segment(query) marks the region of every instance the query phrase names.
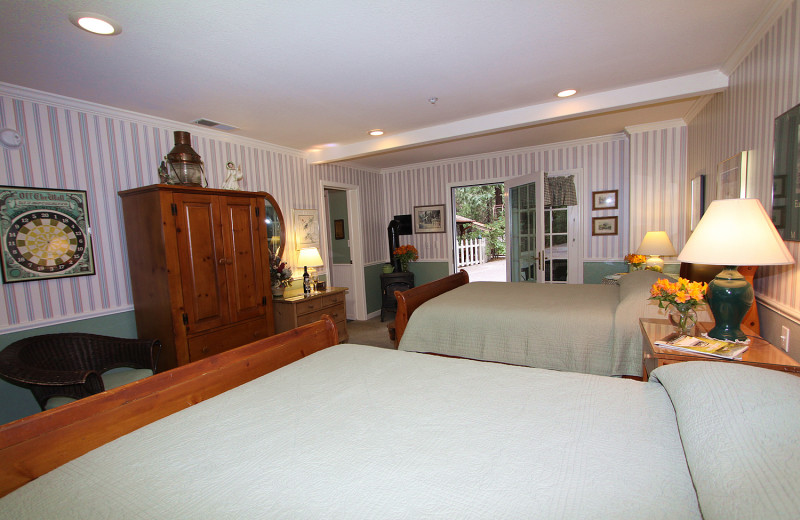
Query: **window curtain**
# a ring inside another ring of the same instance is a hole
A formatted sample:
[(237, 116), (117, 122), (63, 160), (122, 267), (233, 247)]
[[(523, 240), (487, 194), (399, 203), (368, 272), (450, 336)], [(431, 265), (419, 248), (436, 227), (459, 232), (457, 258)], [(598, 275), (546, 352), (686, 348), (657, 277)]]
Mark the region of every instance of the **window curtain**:
[(577, 205), (577, 200), (576, 189), (574, 181), (574, 175), (550, 177), (545, 172), (544, 193), (544, 202), (545, 206), (572, 206)]

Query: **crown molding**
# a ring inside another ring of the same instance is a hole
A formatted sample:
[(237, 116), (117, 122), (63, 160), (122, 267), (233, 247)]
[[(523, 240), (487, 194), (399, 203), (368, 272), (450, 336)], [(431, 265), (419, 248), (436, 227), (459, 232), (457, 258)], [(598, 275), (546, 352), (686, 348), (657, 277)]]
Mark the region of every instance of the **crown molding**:
[(788, 9), (794, 0), (772, 0), (771, 4), (767, 6), (761, 15), (746, 33), (738, 45), (719, 69), (729, 77), (780, 18)]
[(0, 96), (6, 96), (34, 103), (41, 103), (66, 109), (74, 110), (103, 117), (111, 117), (129, 122), (150, 124), (170, 131), (192, 129), (190, 134), (237, 145), (243, 144), (259, 148), (267, 148), (273, 151), (289, 154), (306, 159), (306, 154), (302, 151), (254, 139), (200, 126), (195, 124), (176, 121), (78, 99), (2, 82), (0, 82)]
[(626, 126), (624, 130), (626, 134), (631, 135), (635, 133), (641, 133), (666, 129), (684, 126), (688, 126), (684, 119), (674, 119), (671, 120)]

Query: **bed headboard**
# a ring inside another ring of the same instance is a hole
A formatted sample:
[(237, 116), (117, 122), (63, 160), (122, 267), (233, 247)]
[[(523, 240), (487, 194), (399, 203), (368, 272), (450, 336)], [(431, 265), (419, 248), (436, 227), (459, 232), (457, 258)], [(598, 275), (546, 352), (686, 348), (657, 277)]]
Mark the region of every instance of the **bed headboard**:
[(395, 345), (398, 346), (412, 313), (421, 305), (430, 299), (469, 282), (469, 274), (463, 269), (457, 273), (416, 287), (405, 291), (395, 291), (395, 295), (397, 300), (397, 310), (395, 318)]
[(198, 403), (339, 342), (335, 323), (326, 315), (320, 321), (273, 336), (103, 392), (0, 426), (0, 497), (59, 466), (119, 437), (166, 416)]

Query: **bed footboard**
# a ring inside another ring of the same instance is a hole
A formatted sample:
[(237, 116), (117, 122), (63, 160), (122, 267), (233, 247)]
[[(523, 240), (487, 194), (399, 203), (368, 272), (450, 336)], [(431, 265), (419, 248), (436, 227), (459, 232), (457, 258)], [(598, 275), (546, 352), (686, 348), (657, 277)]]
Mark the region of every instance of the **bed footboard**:
[(395, 291), (395, 295), (397, 302), (397, 310), (395, 320), (395, 348), (399, 345), (401, 339), (412, 313), (421, 305), (427, 301), (454, 288), (467, 284), (469, 280), (468, 274), (464, 269), (457, 273), (419, 286), (405, 291)]
[(320, 321), (242, 346), (159, 374), (0, 426), (0, 496), (4, 496), (15, 489), (63, 464), (119, 437), (166, 416), (196, 404), (330, 346), (338, 344), (337, 328), (329, 316), (324, 316)]

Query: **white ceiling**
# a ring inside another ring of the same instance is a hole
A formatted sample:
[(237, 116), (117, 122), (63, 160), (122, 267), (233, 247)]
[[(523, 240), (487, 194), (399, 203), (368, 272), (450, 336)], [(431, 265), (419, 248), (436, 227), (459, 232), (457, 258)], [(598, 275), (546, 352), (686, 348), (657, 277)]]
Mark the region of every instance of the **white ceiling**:
[[(103, 0), (0, 0), (0, 81), (183, 122), (205, 118), (239, 127), (229, 133), (310, 152), (310, 160), (317, 162), (344, 160), (370, 168), (382, 168), (463, 155), (509, 149), (620, 132), (625, 126), (686, 117), (710, 93), (725, 87), (728, 74), (762, 28), (783, 12), (791, 0), (390, 0)], [(98, 12), (121, 24), (123, 33), (112, 37), (95, 36), (75, 28), (67, 18), (72, 11)], [(580, 94), (567, 100), (556, 100), (555, 92), (576, 87)], [(384, 128), (384, 138), (368, 138), (367, 130)]]

